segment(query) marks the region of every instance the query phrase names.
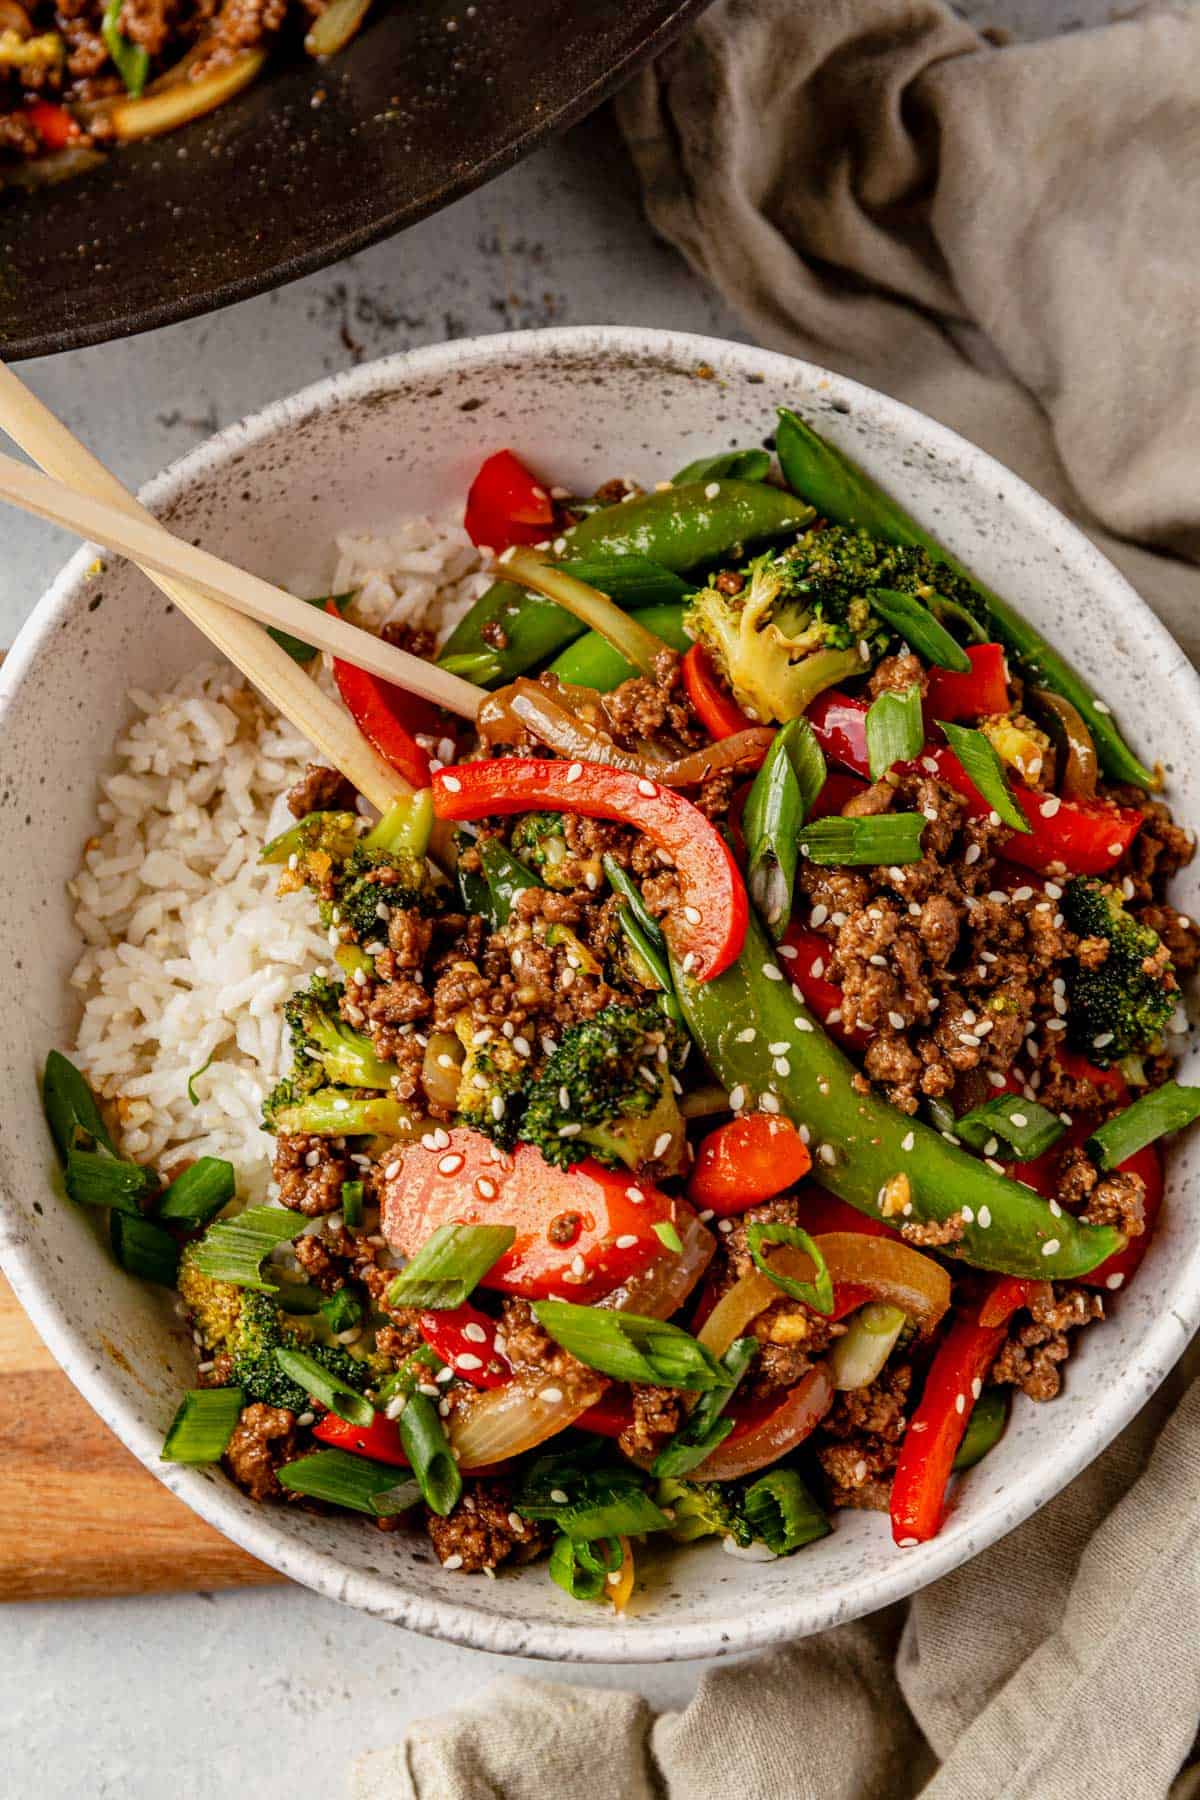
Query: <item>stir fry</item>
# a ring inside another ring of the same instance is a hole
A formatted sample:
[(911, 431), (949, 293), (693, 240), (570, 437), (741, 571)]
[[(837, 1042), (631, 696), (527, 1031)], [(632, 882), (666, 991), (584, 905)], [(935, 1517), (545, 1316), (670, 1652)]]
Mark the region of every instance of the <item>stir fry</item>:
[(961, 1473), (1003, 1435), (1012, 1393), (1052, 1400), (1074, 1338), (1138, 1272), (1163, 1208), (1162, 1140), (1200, 1113), (1200, 1092), (1173, 1079), (1184, 1020), (1179, 982), (1200, 960), (1195, 931), (1164, 890), (1193, 851), (1105, 704), (1013, 608), (985, 589), (854, 465), (785, 410), (773, 446), (705, 457), (647, 493), (617, 481), (584, 500), (549, 488), (507, 450), (489, 458), (469, 492), (466, 525), (498, 576), (433, 656), (489, 691), (471, 734), (373, 676), (335, 664), (336, 687), (373, 746), (412, 784), (411, 796), (373, 822), (337, 773), (313, 765), (290, 795), (295, 822), (262, 849), (284, 892), (309, 891), (330, 949), (285, 1007), (294, 1062), (263, 1109), (275, 1146), (272, 1202), (239, 1210), (233, 1167), (211, 1156), (159, 1175), (118, 1154), (103, 1111), (71, 1063), (51, 1055), (44, 1098), (73, 1201), (109, 1208), (115, 1256), (130, 1273), (176, 1288), (199, 1349), (199, 1377), (168, 1432), (164, 1458), (224, 1465), (255, 1499), (356, 1510), (387, 1529), (420, 1512), (444, 1569), (479, 1571), (548, 1554), (550, 1576), (577, 1599), (627, 1605), (642, 1542), (715, 1538), (747, 1557), (789, 1555), (826, 1534), (839, 1507), (883, 1510), (901, 1549), (937, 1535)]

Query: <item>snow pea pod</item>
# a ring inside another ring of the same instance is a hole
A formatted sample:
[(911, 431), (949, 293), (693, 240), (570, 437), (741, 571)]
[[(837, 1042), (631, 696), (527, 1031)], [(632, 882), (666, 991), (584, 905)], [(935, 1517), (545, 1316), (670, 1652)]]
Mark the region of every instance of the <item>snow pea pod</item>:
[(1102, 767), (1112, 779), (1148, 789), (1161, 787), (1161, 780), (1139, 760), (1124, 740), (1108, 709), (1092, 693), (1089, 685), (1027, 620), (981, 582), (940, 544), (896, 501), (851, 460), (790, 411), (781, 408), (776, 444), (783, 475), (796, 494), (809, 499), (824, 517), (838, 524), (859, 527), (886, 543), (923, 549), (968, 583), (986, 610), (987, 631), (1018, 659), (1024, 672), (1038, 684), (1068, 699), (1082, 716), (1091, 734)]
[[(588, 631), (560, 653), (550, 665), (550, 671), (566, 682), (606, 693), (637, 674), (635, 668), (596, 631)], [(691, 640), (683, 629), (684, 606), (680, 604), (665, 604), (636, 609), (632, 614), (642, 625), (682, 653), (690, 648)]]
[[(816, 516), (811, 506), (780, 489), (758, 482), (731, 480), (689, 483), (600, 510), (585, 518), (564, 535), (563, 559), (576, 561), (631, 556), (649, 559), (674, 573), (706, 568), (744, 546), (780, 537), (804, 528)], [(531, 594), (513, 582), (498, 581), (479, 599), (456, 628), (444, 648), (445, 658), (492, 652), (499, 666), (486, 685), (497, 686), (546, 661), (583, 634), (580, 622), (550, 600)]]
[(712, 980), (696, 982), (672, 953), (672, 972), (687, 1026), (717, 1080), (748, 1109), (776, 1110), (810, 1131), (813, 1142), (813, 1179), (863, 1213), (878, 1219), (881, 1190), (897, 1175), (907, 1176), (913, 1223), (939, 1223), (962, 1212), (963, 1237), (944, 1252), (977, 1267), (1033, 1279), (1072, 1279), (1097, 1267), (1125, 1237), (1116, 1229), (1085, 1224), (1063, 1211), (1057, 1217), (1034, 1191), (1001, 1175), (928, 1126), (899, 1112), (875, 1093), (859, 1094), (852, 1085), (855, 1067), (822, 1030), (776, 960), (759, 923), (752, 914), (739, 960)]

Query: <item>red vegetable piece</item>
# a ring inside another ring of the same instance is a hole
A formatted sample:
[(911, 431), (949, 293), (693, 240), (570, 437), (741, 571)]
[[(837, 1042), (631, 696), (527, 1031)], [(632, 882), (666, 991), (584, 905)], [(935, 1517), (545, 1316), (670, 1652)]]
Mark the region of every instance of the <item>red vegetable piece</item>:
[(812, 806), (809, 820), (841, 815), (849, 801), (866, 792), (869, 784), (853, 775), (833, 770), (828, 775)]
[(475, 545), (497, 552), (516, 544), (533, 544), (543, 540), (553, 532), (554, 506), (550, 495), (512, 451), (507, 449), (495, 453), (483, 463), (469, 490), (464, 517), (465, 529)]
[(354, 1425), (329, 1412), (314, 1426), (312, 1435), (323, 1444), (367, 1457), (375, 1461), (400, 1467), (410, 1466), (402, 1446), (398, 1424), (383, 1412), (377, 1412), (369, 1425), (363, 1426)]
[(719, 679), (708, 650), (695, 643), (682, 658), (681, 671), (688, 696), (696, 713), (713, 739), (721, 740), (761, 723), (745, 714)]
[(610, 1438), (617, 1438), (633, 1421), (632, 1405), (627, 1390), (621, 1387), (614, 1387), (603, 1398), (574, 1421), (574, 1428)]
[(930, 669), (924, 707), (927, 726), (940, 719), (955, 721), (984, 718), (1007, 711), (1009, 704), (1008, 685), (1003, 647), (995, 642), (968, 646), (967, 653), (972, 665), (971, 673), (953, 671), (937, 667)]
[(460, 1128), (445, 1134), (442, 1149), (427, 1148), (424, 1142), (406, 1147), (397, 1155), (398, 1173), (384, 1180), (381, 1228), (391, 1247), (412, 1257), (437, 1228), (450, 1223), (512, 1225), (518, 1233), (513, 1245), (485, 1276), (480, 1285), (533, 1299), (552, 1297), (588, 1304), (647, 1268), (665, 1250), (653, 1227), (672, 1218), (672, 1201), (655, 1186), (587, 1159), (564, 1171), (547, 1163), (533, 1146), (521, 1145), (506, 1155), (480, 1133)]
[(511, 1380), (513, 1371), (507, 1359), (496, 1348), (496, 1320), (467, 1302), (453, 1309), (421, 1311), (418, 1323), (422, 1338), (458, 1376), (477, 1388), (486, 1389), (502, 1386)]
[(1011, 1276), (997, 1277), (983, 1298), (979, 1310), (979, 1325), (986, 1327), (994, 1327), (1007, 1324), (1015, 1312), (1028, 1306), (1038, 1290), (1046, 1291), (1049, 1287), (1048, 1283)]
[(81, 137), (80, 127), (72, 115), (62, 106), (46, 101), (36, 101), (24, 109), (25, 117), (36, 132), (47, 150), (60, 150)]
[[(864, 1029), (844, 1027), (840, 1017), (843, 1000), (843, 990), (825, 974), (832, 952), (832, 945), (819, 934), (793, 923), (784, 934), (781, 953), (784, 966), (793, 982), (800, 990), (806, 1003), (823, 1026), (846, 1048), (863, 1048), (870, 1040), (870, 1033)], [(795, 956), (788, 956), (788, 950), (795, 950)]]
[(715, 1129), (699, 1144), (688, 1195), (695, 1207), (709, 1209), (722, 1216), (738, 1213), (779, 1193), (803, 1178), (811, 1167), (811, 1156), (794, 1124), (779, 1115), (747, 1114)]
[(686, 964), (700, 981), (712, 979), (733, 963), (741, 951), (748, 920), (748, 903), (744, 880), (724, 839), (698, 809), (683, 796), (642, 776), (596, 764), (506, 756), (492, 761), (471, 762), (437, 773), (433, 779), (434, 808), (439, 817), (458, 821), (553, 808), (630, 824), (641, 830), (674, 863), (685, 889), (680, 913), (663, 922)]
[[(430, 785), (429, 756), (414, 739), (418, 732), (436, 737), (448, 734), (437, 708), (397, 686), (336, 657), (332, 661), (334, 678), (340, 695), (359, 728), (380, 756), (417, 789)], [(334, 616), (340, 616), (335, 602), (330, 600), (324, 609)]]
[(800, 1224), (813, 1237), (835, 1232), (850, 1232), (865, 1236), (898, 1238), (900, 1233), (882, 1218), (865, 1214), (833, 1195), (815, 1186), (807, 1186), (800, 1195)]

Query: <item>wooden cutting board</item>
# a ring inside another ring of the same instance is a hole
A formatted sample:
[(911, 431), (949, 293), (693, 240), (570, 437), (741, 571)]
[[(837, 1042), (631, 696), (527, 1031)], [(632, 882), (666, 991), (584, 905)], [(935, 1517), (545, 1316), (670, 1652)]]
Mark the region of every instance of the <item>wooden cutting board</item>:
[(222, 1538), (156, 1481), (105, 1426), (53, 1361), (5, 1280), (0, 1275), (0, 1600), (28, 1600), (206, 1589), (273, 1582), (283, 1578)]

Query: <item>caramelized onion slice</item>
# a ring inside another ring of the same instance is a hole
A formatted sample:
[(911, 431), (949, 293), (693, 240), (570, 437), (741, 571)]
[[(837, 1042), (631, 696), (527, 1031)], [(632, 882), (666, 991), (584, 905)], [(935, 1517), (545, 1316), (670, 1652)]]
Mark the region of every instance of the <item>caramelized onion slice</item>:
[(305, 38), (305, 50), (311, 57), (330, 56), (341, 50), (360, 28), (370, 7), (371, 0), (332, 0), (313, 23)]
[(732, 1480), (764, 1468), (789, 1453), (807, 1438), (828, 1412), (835, 1392), (827, 1363), (815, 1364), (773, 1409), (751, 1422), (738, 1423), (733, 1432), (687, 1477), (691, 1481)]
[(1063, 696), (1043, 688), (1030, 688), (1027, 697), (1030, 708), (1048, 720), (1053, 728), (1053, 735), (1066, 753), (1058, 786), (1063, 797), (1069, 800), (1090, 800), (1094, 798), (1098, 777), (1098, 760), (1091, 733), (1075, 706)]
[(263, 50), (249, 50), (241, 53), (226, 65), (197, 80), (179, 81), (138, 98), (119, 101), (109, 115), (114, 135), (119, 141), (131, 141), (165, 133), (222, 105), (256, 78), (267, 58)]

